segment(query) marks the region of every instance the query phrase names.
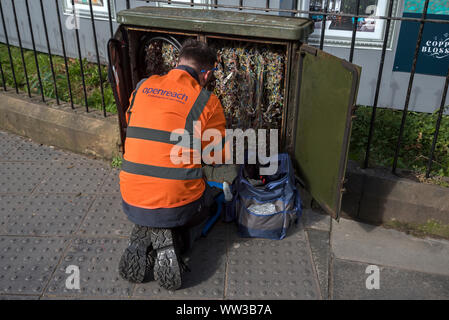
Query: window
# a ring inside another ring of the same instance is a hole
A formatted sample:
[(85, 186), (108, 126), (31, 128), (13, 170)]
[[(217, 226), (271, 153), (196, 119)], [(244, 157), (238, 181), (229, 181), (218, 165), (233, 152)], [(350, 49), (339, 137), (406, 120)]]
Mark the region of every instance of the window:
[[(109, 19), (108, 10), (108, 1), (106, 0), (92, 0), (92, 8), (95, 19), (104, 20)], [(90, 12), (89, 0), (74, 0), (76, 15), (78, 17), (85, 17), (90, 18), (91, 15)], [(67, 15), (73, 15), (73, 11), (72, 0), (63, 0), (63, 13)], [(109, 0), (111, 4), (111, 16), (114, 21), (115, 19), (115, 0)]]
[[(309, 11), (314, 11), (329, 12), (326, 18), (325, 31), (325, 45), (345, 47), (349, 47), (351, 43), (352, 35), (354, 24), (357, 24), (356, 29), (356, 47), (367, 48), (382, 48), (386, 25), (386, 20), (382, 19), (376, 19), (375, 16), (387, 16), (388, 6), (388, 0), (360, 0), (359, 15), (365, 15), (369, 17), (356, 20), (356, 18), (331, 15), (335, 13), (357, 14), (357, 0), (301, 0), (308, 2)], [(317, 14), (310, 14), (310, 16), (315, 22), (315, 30), (309, 39), (309, 43), (314, 44), (318, 44), (319, 42), (323, 24), (323, 15)], [(394, 0), (393, 9), (393, 16), (397, 13), (398, 1)], [(393, 33), (390, 29), (389, 44), (390, 48)], [(394, 28), (395, 23), (393, 22), (390, 28)]]

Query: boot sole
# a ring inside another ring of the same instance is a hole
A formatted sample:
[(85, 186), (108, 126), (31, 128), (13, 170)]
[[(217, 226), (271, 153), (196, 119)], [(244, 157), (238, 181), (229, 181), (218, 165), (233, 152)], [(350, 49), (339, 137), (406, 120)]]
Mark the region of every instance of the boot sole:
[(151, 247), (151, 238), (149, 228), (141, 227), (135, 227), (130, 238), (130, 244), (126, 249), (119, 262), (119, 273), (122, 278), (131, 282), (137, 283), (141, 283), (148, 279), (153, 273), (155, 254)]
[(181, 269), (178, 259), (178, 252), (176, 243), (174, 239), (173, 231), (169, 229), (159, 229), (153, 228), (151, 234), (151, 240), (153, 245), (153, 249), (156, 250), (157, 255), (154, 267), (154, 277), (160, 286), (168, 290), (176, 290), (180, 288), (182, 284)]

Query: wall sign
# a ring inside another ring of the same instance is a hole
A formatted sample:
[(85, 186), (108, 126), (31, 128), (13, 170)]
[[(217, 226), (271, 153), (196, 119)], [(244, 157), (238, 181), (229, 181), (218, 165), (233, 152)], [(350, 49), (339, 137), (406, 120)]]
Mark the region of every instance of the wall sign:
[[(417, 62), (416, 73), (442, 76), (446, 76), (449, 65), (449, 24), (426, 23), (425, 25)], [(402, 21), (401, 25), (398, 43), (393, 70), (393, 71), (410, 72), (411, 70), (419, 28), (419, 22)], [(427, 18), (432, 19), (449, 20), (449, 1), (445, 0), (434, 0), (429, 3)], [(405, 4), (403, 17), (421, 18), (425, 0), (406, 0)]]

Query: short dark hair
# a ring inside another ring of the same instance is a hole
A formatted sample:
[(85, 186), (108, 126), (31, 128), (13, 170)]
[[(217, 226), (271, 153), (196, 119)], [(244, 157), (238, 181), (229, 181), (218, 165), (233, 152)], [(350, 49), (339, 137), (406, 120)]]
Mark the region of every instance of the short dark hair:
[(217, 55), (216, 51), (205, 43), (194, 39), (188, 39), (184, 41), (179, 54), (179, 60), (182, 59), (193, 62), (198, 69), (202, 69), (207, 70), (213, 68), (217, 60)]

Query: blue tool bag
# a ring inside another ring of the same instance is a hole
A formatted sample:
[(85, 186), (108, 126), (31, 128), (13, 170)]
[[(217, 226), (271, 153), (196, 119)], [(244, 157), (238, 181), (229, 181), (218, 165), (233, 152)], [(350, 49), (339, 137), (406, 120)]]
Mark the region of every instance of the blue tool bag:
[(233, 197), (231, 209), (227, 211), (225, 221), (229, 221), (236, 220), (238, 227), (238, 232), (241, 237), (252, 237), (274, 239), (283, 239), (286, 235), (288, 229), (292, 222), (297, 222), (301, 214), (301, 203), (298, 191), (295, 184), (295, 176), (290, 157), (287, 153), (278, 154), (278, 168), (276, 174), (269, 176), (263, 176), (253, 175), (253, 179), (250, 178), (248, 172), (248, 166), (241, 165), (239, 174), (234, 181), (232, 187)]

